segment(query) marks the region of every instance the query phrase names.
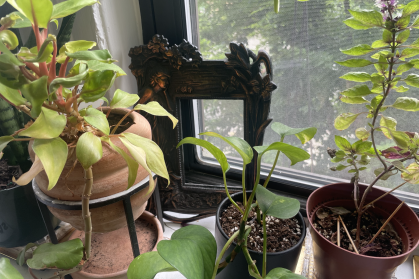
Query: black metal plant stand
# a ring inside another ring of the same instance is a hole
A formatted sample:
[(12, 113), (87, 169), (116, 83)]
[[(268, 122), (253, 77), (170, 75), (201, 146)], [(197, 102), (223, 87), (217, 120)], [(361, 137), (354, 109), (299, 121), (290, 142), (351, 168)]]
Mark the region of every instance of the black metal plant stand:
[[(127, 190), (107, 197), (91, 200), (90, 199), (89, 206), (90, 209), (102, 207), (111, 204), (121, 201), (123, 201), (124, 209), (128, 226), (129, 234), (134, 257), (134, 258), (140, 255), (138, 242), (132, 208), (130, 198), (132, 196), (148, 186), (149, 182), (149, 176), (134, 186)], [(52, 243), (57, 245), (58, 241), (54, 229), (51, 224), (49, 212), (47, 206), (65, 210), (82, 210), (82, 201), (64, 201), (52, 198), (44, 194), (36, 183), (34, 178), (32, 185), (45, 225)], [(162, 213), (160, 204), (159, 189), (157, 184), (155, 190), (152, 196), (157, 207), (156, 209), (157, 217), (164, 228)]]

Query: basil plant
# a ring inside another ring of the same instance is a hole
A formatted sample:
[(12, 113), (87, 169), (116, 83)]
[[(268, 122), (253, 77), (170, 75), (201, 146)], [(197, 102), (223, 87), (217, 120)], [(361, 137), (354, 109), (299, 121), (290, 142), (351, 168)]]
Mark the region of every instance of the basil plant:
[[(378, 182), (398, 173), (405, 182), (392, 189), (392, 192), (406, 183), (419, 184), (419, 166), (418, 162), (419, 134), (415, 132), (397, 130), (397, 121), (388, 114), (395, 109), (410, 112), (419, 111), (419, 100), (413, 97), (399, 96), (413, 87), (419, 87), (419, 75), (408, 72), (419, 68), (419, 59), (412, 58), (419, 54), (419, 38), (410, 44), (406, 43), (413, 28), (419, 28), (419, 17), (413, 18), (413, 14), (419, 10), (419, 0), (413, 1), (405, 5), (398, 4), (398, 0), (376, 0), (376, 5), (381, 11), (361, 11), (349, 10), (352, 16), (343, 22), (348, 26), (357, 30), (364, 30), (377, 27), (383, 38), (368, 44), (361, 44), (346, 50), (340, 50), (345, 54), (352, 56), (360, 56), (369, 55), (368, 59), (362, 58), (353, 58), (337, 63), (343, 66), (354, 68), (374, 65), (376, 72), (372, 73), (362, 72), (350, 72), (340, 77), (349, 81), (364, 83), (353, 87), (341, 92), (340, 100), (345, 103), (364, 106), (364, 111), (357, 113), (343, 113), (336, 118), (334, 125), (337, 130), (347, 130), (358, 117), (365, 116), (367, 126), (357, 128), (354, 132), (359, 141), (351, 143), (343, 137), (335, 136), (335, 142), (339, 150), (329, 150), (334, 163), (342, 162), (331, 170), (338, 171), (349, 169), (348, 173), (353, 173), (354, 193), (353, 197), (358, 217), (355, 244), (360, 250), (360, 224), (362, 216), (379, 198), (372, 203), (366, 204), (366, 198), (371, 189)], [(360, 198), (358, 186), (360, 174), (370, 162), (371, 156), (377, 158), (381, 166), (374, 171), (376, 177), (368, 186), (364, 194)], [(377, 135), (393, 140), (393, 146), (382, 150), (378, 149)]]
[[(230, 166), (224, 153), (217, 147), (208, 141), (197, 138), (188, 137), (179, 142), (178, 147), (184, 144), (193, 144), (207, 149), (217, 160), (222, 170), (226, 195), (241, 214), (240, 229), (231, 236), (216, 259), (217, 247), (213, 235), (205, 228), (193, 225), (179, 229), (172, 235), (171, 240), (164, 240), (158, 243), (157, 252), (151, 252), (140, 255), (129, 265), (128, 274), (128, 279), (152, 279), (158, 272), (179, 271), (188, 279), (213, 279), (232, 261), (239, 252), (247, 259), (249, 274), (255, 278), (284, 279), (300, 279), (305, 277), (295, 274), (285, 268), (276, 268), (267, 273), (266, 267), (267, 247), (266, 217), (271, 216), (282, 219), (288, 219), (293, 217), (299, 212), (300, 204), (298, 200), (277, 195), (267, 189), (268, 184), (276, 165), (281, 152), (290, 159), (292, 165), (310, 158), (309, 154), (303, 149), (287, 144), (283, 142), (286, 136), (295, 135), (304, 144), (313, 138), (318, 129), (308, 128), (294, 129), (280, 123), (272, 123), (272, 129), (279, 135), (280, 141), (267, 146), (256, 146), (252, 148), (246, 141), (237, 137), (224, 137), (214, 132), (208, 132), (200, 134), (204, 136), (220, 138), (232, 147), (241, 157), (243, 161), (242, 182), (243, 205), (245, 209), (240, 208), (230, 195), (227, 185), (226, 174)], [(263, 226), (263, 269), (259, 271), (255, 263), (250, 256), (247, 246), (247, 240), (251, 227), (246, 225), (249, 214), (254, 207), (257, 214), (257, 222)], [(245, 174), (246, 164), (256, 161), (257, 175), (250, 197), (246, 196)], [(269, 174), (262, 186), (260, 183), (261, 166), (263, 155), (272, 151), (277, 153)], [(236, 247), (224, 262), (220, 262), (223, 256), (234, 240)]]
[[(160, 116), (168, 116), (176, 126), (177, 120), (156, 102), (137, 105), (131, 110), (111, 129), (107, 118), (112, 109), (133, 107), (138, 101), (140, 97), (117, 89), (109, 104), (110, 108), (107, 114), (91, 106), (80, 110), (80, 103), (101, 100), (108, 102), (104, 96), (117, 78), (126, 74), (123, 70), (115, 64), (108, 50), (89, 50), (97, 44), (89, 41), (70, 41), (58, 50), (56, 37), (48, 32), (52, 22), (58, 25), (58, 19), (72, 14), (85, 7), (98, 3), (98, 0), (68, 0), (55, 5), (49, 0), (7, 0), (17, 11), (10, 14), (0, 20), (0, 97), (32, 119), (24, 127), (10, 135), (0, 137), (0, 152), (12, 141), (33, 141), (32, 148), (36, 156), (31, 169), (14, 182), (20, 185), (26, 185), (39, 173), (44, 170), (49, 178), (48, 190), (52, 189), (58, 181), (68, 157), (75, 153), (78, 161), (85, 170), (85, 183), (83, 195), (83, 216), (85, 223), (85, 245), (78, 239), (55, 245), (48, 243), (36, 248), (27, 263), (30, 268), (41, 269), (48, 268), (71, 269), (77, 267), (81, 261), (89, 259), (92, 227), (89, 210), (89, 198), (93, 182), (92, 166), (102, 158), (102, 144), (106, 144), (125, 159), (129, 169), (128, 188), (134, 184), (140, 164), (151, 176), (149, 182), (153, 188), (152, 172), (169, 180), (163, 154), (157, 144), (150, 140), (131, 133), (114, 134), (121, 122), (134, 111), (141, 111)], [(26, 28), (32, 28), (36, 39), (36, 46), (29, 49), (22, 46), (16, 55), (11, 52), (18, 46), (18, 38), (9, 28)], [(112, 143), (111, 138), (119, 138), (129, 152), (129, 154)], [(19, 263), (25, 263), (25, 250), (21, 254)], [(9, 266), (6, 260), (2, 259), (0, 265)], [(27, 250), (35, 245), (28, 244)], [(7, 2), (0, 0), (0, 6)], [(70, 61), (75, 63), (70, 69)], [(11, 270), (5, 267), (0, 270)]]

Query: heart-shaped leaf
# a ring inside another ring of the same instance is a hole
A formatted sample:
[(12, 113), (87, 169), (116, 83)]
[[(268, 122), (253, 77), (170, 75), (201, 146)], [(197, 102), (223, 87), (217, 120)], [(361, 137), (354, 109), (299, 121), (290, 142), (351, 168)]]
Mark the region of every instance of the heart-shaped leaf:
[(344, 113), (342, 114), (341, 114), (335, 119), (334, 126), (337, 130), (344, 130), (348, 128), (356, 119), (361, 113), (356, 114), (350, 113)]
[(295, 274), (291, 271), (283, 268), (275, 268), (270, 271), (265, 278), (266, 279), (305, 279), (305, 277), (301, 275)]
[(388, 138), (391, 139), (391, 135), (390, 131), (395, 131), (396, 129), (397, 122), (394, 118), (390, 117), (386, 117), (382, 116), (380, 120), (380, 126), (386, 128), (381, 128), (382, 133)]
[[(68, 42), (63, 46), (59, 49), (59, 54), (56, 59), (58, 63), (64, 63), (67, 57), (66, 53), (74, 53), (80, 51), (85, 51), (90, 49), (95, 46), (96, 46), (96, 42), (91, 41), (79, 40), (77, 41), (72, 41)], [(73, 61), (69, 58), (69, 62)]]
[(38, 117), (32, 125), (28, 128), (19, 133), (19, 136), (22, 136), (43, 139), (48, 139), (57, 138), (61, 134), (65, 127), (66, 123), (66, 117), (63, 115), (59, 115), (58, 112), (42, 107), (41, 112)]
[(24, 279), (24, 278), (13, 266), (10, 262), (10, 259), (9, 259), (5, 257), (1, 257), (0, 260), (0, 278), (5, 279)]
[(24, 61), (29, 62), (45, 62), (48, 60), (49, 60), (51, 54), (54, 49), (53, 45), (53, 41), (56, 41), (56, 39), (54, 35), (49, 35), (48, 37), (43, 43), (38, 52), (36, 57), (31, 59), (27, 59)]
[(403, 97), (398, 97), (395, 102), (392, 106), (394, 108), (406, 111), (418, 111), (419, 109), (419, 100), (415, 98)]
[(112, 109), (119, 108), (127, 108), (132, 106), (139, 100), (139, 96), (135, 94), (131, 94), (127, 92), (117, 89), (115, 92), (110, 104), (110, 108)]
[(200, 278), (205, 279), (210, 279), (213, 272), (215, 262), (217, 249), (216, 242), (213, 235), (206, 228), (195, 225), (189, 225), (174, 232), (170, 240), (164, 240), (159, 243), (157, 248), (160, 255), (165, 261), (175, 268), (188, 279), (196, 279)]
[(93, 71), (98, 71), (111, 70), (117, 73), (117, 77), (126, 75), (126, 73), (118, 66), (114, 64), (105, 63), (100, 61), (94, 60), (89, 60), (87, 63), (89, 69)]
[(259, 154), (259, 158), (261, 158), (257, 160), (261, 160), (262, 156), (268, 151), (275, 150), (279, 151), (286, 155), (291, 161), (291, 165), (293, 165), (301, 161), (302, 161), (306, 160), (310, 158), (310, 155), (304, 150), (300, 148), (287, 144), (279, 142), (275, 142), (268, 146), (255, 146), (254, 148)]
[(259, 206), (263, 213), (267, 215), (282, 219), (288, 219), (294, 217), (299, 212), (300, 208), (300, 202), (297, 200), (292, 198), (284, 197), (277, 195), (260, 185), (258, 185), (256, 191), (256, 195)]
[(67, 143), (63, 140), (58, 137), (53, 139), (35, 139), (32, 147), (34, 152), (38, 156), (41, 161), (47, 175), (49, 183), (48, 190), (51, 190), (56, 184), (61, 174), (67, 160), (68, 150)]
[(246, 165), (250, 163), (252, 161), (253, 157), (253, 150), (249, 144), (247, 142), (240, 138), (236, 137), (224, 137), (214, 132), (207, 132), (199, 134), (202, 135), (216, 137), (221, 139), (227, 143), (235, 149), (241, 156), (243, 160), (243, 164)]
[(27, 250), (34, 247), (38, 246), (38, 244), (32, 243), (28, 243), (23, 250), (20, 251), (16, 260), (19, 265), (22, 266), (26, 263), (26, 258), (25, 258)]
[(178, 121), (175, 117), (164, 109), (158, 102), (153, 101), (146, 104), (139, 104), (136, 106), (135, 106), (134, 110), (141, 110), (156, 116), (166, 116), (170, 118), (172, 120), (174, 129), (178, 122)]
[(97, 60), (103, 62), (111, 63), (113, 62), (112, 57), (108, 50), (94, 50), (92, 51), (80, 51), (73, 53), (66, 52), (66, 55), (71, 58), (81, 60), (87, 61), (90, 60)]
[(308, 128), (294, 128), (288, 127), (288, 126), (278, 122), (272, 123), (271, 127), (273, 131), (280, 135), (282, 141), (283, 138), (288, 135), (294, 135), (300, 140), (302, 144), (304, 144), (313, 138), (317, 131), (317, 128), (312, 127)]
[(8, 87), (1, 83), (0, 84), (0, 94), (3, 96), (10, 102), (17, 106), (24, 105), (27, 103), (27, 100), (21, 96), (18, 90)]
[(48, 97), (47, 85), (48, 81), (48, 76), (42, 76), (42, 77), (28, 84), (26, 84), (21, 87), (21, 91), (23, 95), (31, 104), (32, 105), (31, 114), (32, 117), (35, 118), (39, 116), (41, 112), (41, 108), (44, 102)]
[(62, 86), (66, 88), (69, 88), (80, 84), (85, 78), (89, 72), (88, 70), (85, 70), (81, 72), (81, 73), (71, 77), (63, 78), (57, 78), (52, 81), (49, 88), (50, 92), (51, 93), (55, 92), (60, 86)]
[(34, 251), (32, 259), (28, 259), (27, 262), (28, 266), (33, 269), (57, 268), (60, 269), (70, 269), (76, 267), (80, 262), (83, 256), (83, 252), (84, 248), (82, 241), (77, 238), (58, 244), (46, 243), (41, 245)]
[(32, 25), (36, 21), (38, 26), (41, 28), (48, 28), (48, 24), (50, 20), (53, 8), (53, 3), (49, 0), (37, 0), (35, 1), (31, 0), (7, 0), (7, 2), (20, 12), (31, 21)]
[(84, 117), (84, 120), (91, 125), (96, 128), (103, 132), (104, 134), (109, 135), (110, 131), (109, 123), (107, 119), (105, 114), (103, 112), (92, 107), (89, 107), (86, 109), (86, 113)]
[(83, 88), (80, 94), (83, 100), (87, 102), (93, 102), (103, 97), (105, 94), (113, 84), (115, 80), (116, 76), (116, 72), (109, 70), (103, 71), (97, 71), (89, 73), (86, 81), (83, 86)]
[(348, 140), (340, 136), (336, 135), (335, 136), (335, 143), (338, 148), (344, 151), (350, 152), (352, 150), (352, 146)]
[(128, 279), (151, 279), (155, 278), (156, 274), (160, 272), (167, 272), (176, 271), (176, 269), (169, 264), (160, 256), (158, 252), (152, 251), (153, 252), (148, 252), (137, 257), (133, 260), (129, 266), (127, 273)]
[(101, 159), (103, 155), (102, 144), (100, 138), (96, 136), (90, 132), (85, 132), (79, 139), (77, 143), (76, 150), (76, 155), (78, 160), (81, 164), (84, 169), (87, 169)]
[(67, 16), (75, 13), (81, 9), (87, 6), (90, 6), (99, 2), (96, 0), (68, 0), (57, 4), (53, 6), (51, 17), (53, 19), (65, 17)]

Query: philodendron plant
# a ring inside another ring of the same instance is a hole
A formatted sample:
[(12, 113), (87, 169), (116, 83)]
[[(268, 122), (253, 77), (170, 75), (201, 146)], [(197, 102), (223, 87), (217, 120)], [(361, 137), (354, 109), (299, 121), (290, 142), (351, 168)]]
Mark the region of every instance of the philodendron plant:
[[(390, 176), (400, 173), (405, 182), (393, 188), (390, 192), (394, 191), (406, 183), (419, 184), (419, 166), (418, 162), (419, 134), (415, 132), (396, 131), (397, 120), (387, 115), (388, 111), (395, 109), (414, 112), (419, 110), (419, 100), (411, 97), (398, 97), (389, 104), (391, 94), (399, 94), (410, 90), (404, 84), (414, 87), (419, 87), (419, 74), (404, 74), (411, 69), (419, 69), (419, 59), (409, 59), (419, 54), (419, 39), (410, 44), (406, 44), (412, 28), (419, 28), (419, 16), (411, 23), (411, 15), (419, 10), (419, 0), (413, 1), (406, 5), (398, 5), (397, 0), (376, 0), (376, 4), (381, 11), (349, 11), (353, 16), (343, 22), (353, 29), (361, 30), (373, 28), (379, 28), (383, 35), (381, 39), (370, 44), (361, 44), (346, 50), (341, 50), (345, 55), (358, 56), (373, 53), (370, 59), (355, 58), (336, 63), (348, 67), (363, 67), (373, 64), (377, 72), (370, 74), (366, 72), (349, 72), (340, 78), (356, 82), (366, 82), (370, 84), (358, 85), (341, 92), (341, 101), (350, 104), (365, 104), (366, 111), (359, 113), (343, 113), (336, 118), (334, 125), (337, 130), (346, 130), (360, 115), (366, 115), (367, 127), (360, 127), (355, 130), (355, 135), (359, 140), (351, 144), (347, 139), (335, 135), (335, 142), (339, 150), (330, 152), (333, 163), (344, 162), (331, 169), (339, 171), (349, 168), (349, 173), (353, 173), (354, 195), (354, 204), (358, 215), (356, 232), (355, 245), (358, 251), (365, 247), (361, 242), (361, 218), (368, 208), (383, 197), (383, 196), (366, 205), (366, 199), (371, 190), (380, 179), (385, 180)], [(374, 171), (376, 177), (368, 186), (361, 198), (359, 195), (359, 186), (360, 172), (367, 169), (366, 165), (370, 163), (370, 156), (377, 158), (382, 166)], [(394, 142), (395, 146), (382, 150), (378, 150), (376, 136), (381, 134)], [(367, 245), (381, 232), (381, 228)], [(408, 161), (414, 161), (408, 165), (404, 163)], [(391, 220), (392, 214), (385, 224)]]
[[(272, 129), (279, 134), (280, 140), (268, 146), (256, 146), (252, 148), (246, 141), (237, 137), (225, 137), (213, 132), (204, 132), (200, 135), (220, 138), (237, 151), (243, 160), (242, 182), (243, 192), (243, 205), (245, 209), (240, 208), (231, 197), (227, 186), (226, 173), (230, 167), (225, 154), (217, 147), (203, 139), (188, 137), (179, 142), (178, 147), (184, 144), (195, 144), (208, 150), (217, 160), (223, 172), (223, 178), (226, 194), (230, 201), (242, 215), (240, 222), (240, 229), (232, 235), (216, 259), (217, 248), (215, 240), (211, 233), (205, 228), (194, 225), (185, 227), (175, 232), (170, 240), (162, 240), (157, 247), (157, 252), (151, 252), (140, 255), (131, 264), (128, 270), (128, 279), (152, 279), (158, 272), (173, 271), (179, 271), (188, 279), (213, 279), (235, 258), (238, 253), (242, 252), (247, 261), (249, 274), (255, 278), (284, 279), (300, 279), (304, 277), (283, 268), (276, 268), (267, 273), (266, 267), (267, 253), (267, 236), (266, 223), (267, 215), (282, 219), (288, 219), (293, 217), (299, 212), (300, 204), (298, 200), (277, 195), (266, 189), (281, 152), (291, 160), (291, 165), (309, 159), (310, 155), (302, 149), (282, 142), (287, 135), (295, 135), (304, 144), (313, 138), (317, 130), (316, 128), (310, 128), (294, 129), (279, 123), (272, 123)], [(257, 222), (263, 226), (263, 269), (259, 271), (255, 263), (252, 259), (247, 248), (248, 239), (251, 227), (246, 225), (250, 211), (255, 208), (257, 215)], [(257, 154), (257, 176), (254, 182), (253, 191), (248, 199), (246, 195), (245, 174), (246, 165), (253, 161), (254, 150)], [(270, 151), (276, 151), (276, 157), (269, 174), (263, 185), (259, 185), (262, 159), (263, 155)], [(237, 244), (232, 253), (226, 257), (225, 262), (220, 261), (233, 241)]]
[[(89, 50), (97, 44), (89, 41), (70, 41), (58, 50), (55, 36), (48, 33), (48, 28), (51, 22), (58, 24), (57, 19), (73, 14), (82, 8), (97, 3), (97, 0), (68, 0), (55, 5), (49, 0), (6, 0), (18, 11), (0, 19), (0, 97), (33, 119), (22, 128), (9, 135), (0, 137), (0, 153), (9, 142), (22, 141), (32, 141), (32, 148), (36, 156), (31, 169), (14, 181), (20, 185), (26, 185), (39, 173), (44, 170), (49, 180), (48, 191), (55, 186), (69, 157), (74, 155), (85, 170), (85, 183), (82, 200), (82, 214), (85, 224), (85, 245), (78, 239), (55, 245), (49, 243), (38, 246), (33, 253), (33, 258), (27, 261), (28, 266), (35, 269), (56, 268), (68, 270), (78, 266), (82, 259), (87, 260), (90, 256), (92, 224), (89, 209), (89, 199), (93, 182), (92, 166), (102, 158), (102, 144), (106, 144), (125, 159), (129, 169), (128, 188), (134, 184), (140, 164), (150, 175), (150, 189), (154, 189), (153, 173), (169, 180), (163, 154), (157, 144), (146, 138), (130, 133), (114, 134), (122, 121), (134, 111), (142, 111), (159, 116), (168, 116), (176, 126), (177, 120), (156, 102), (151, 102), (145, 105), (139, 104), (131, 110), (111, 129), (107, 118), (112, 109), (132, 107), (139, 100), (138, 96), (117, 89), (109, 105), (110, 109), (106, 115), (99, 109), (89, 106), (83, 109), (78, 109), (82, 102), (93, 102), (101, 99), (107, 102), (104, 96), (118, 76), (125, 75), (124, 71), (115, 64), (108, 50)], [(11, 52), (18, 44), (16, 36), (9, 28), (32, 27), (36, 38), (36, 47), (30, 49), (22, 48), (16, 55)], [(130, 153), (127, 153), (112, 142), (111, 138), (119, 138)], [(36, 246), (30, 243), (17, 259), (20, 264), (25, 263), (25, 250)], [(72, 60), (75, 64), (71, 69), (67, 69)], [(0, 264), (8, 265), (3, 259)], [(6, 1), (0, 0), (0, 7)], [(57, 64), (61, 65), (57, 73)]]

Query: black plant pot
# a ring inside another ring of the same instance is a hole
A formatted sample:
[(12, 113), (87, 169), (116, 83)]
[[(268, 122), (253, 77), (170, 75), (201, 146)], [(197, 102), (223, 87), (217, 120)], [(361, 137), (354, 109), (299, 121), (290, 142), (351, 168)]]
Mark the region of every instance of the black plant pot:
[[(299, 257), (303, 244), (306, 233), (306, 225), (300, 212), (296, 217), (301, 227), (301, 238), (297, 244), (291, 248), (285, 251), (273, 253), (267, 253), (267, 273), (274, 268), (281, 267), (294, 271), (297, 265)], [(232, 262), (223, 270), (217, 275), (216, 279), (231, 279), (235, 278), (246, 279), (255, 279), (249, 275), (248, 269), (248, 265), (241, 251)], [(217, 243), (217, 255), (219, 254), (229, 238), (221, 228), (220, 219), (222, 212), (231, 204), (230, 200), (227, 198), (222, 201), (218, 208), (216, 216), (215, 238)], [(262, 266), (263, 254), (260, 252), (253, 251), (249, 249), (249, 252), (252, 259), (257, 261), (255, 262), (260, 273), (262, 273)], [(242, 192), (231, 195), (233, 200), (242, 202), (243, 198)], [(232, 251), (237, 246), (233, 243), (224, 255), (222, 262)], [(247, 191), (247, 197), (250, 197), (251, 191)]]
[[(7, 248), (23, 246), (30, 242), (34, 242), (39, 240), (44, 237), (47, 233), (42, 216), (38, 207), (31, 183), (25, 186), (18, 186), (10, 189), (0, 190), (0, 247)], [(58, 226), (59, 220), (51, 214), (50, 216), (54, 227)]]

